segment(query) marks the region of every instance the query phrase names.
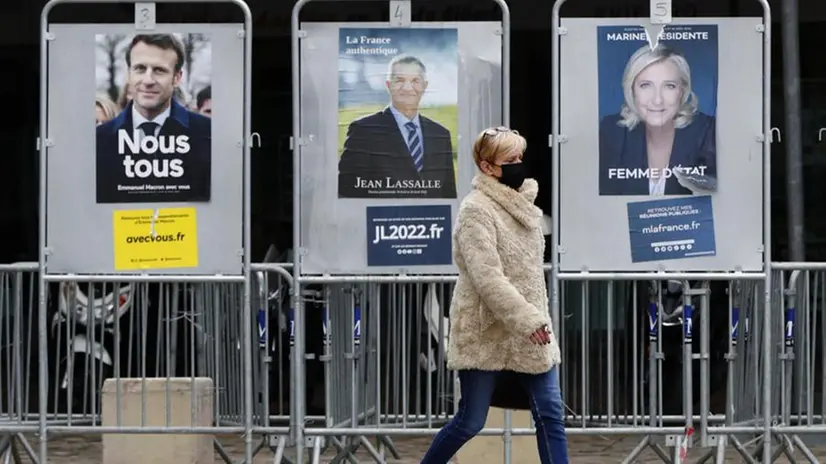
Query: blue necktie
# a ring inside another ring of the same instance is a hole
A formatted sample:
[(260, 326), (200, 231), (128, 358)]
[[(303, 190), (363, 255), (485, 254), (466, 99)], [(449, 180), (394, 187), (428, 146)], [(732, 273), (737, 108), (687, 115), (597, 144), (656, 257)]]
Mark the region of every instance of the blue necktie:
[(413, 159), (414, 164), (418, 172), (421, 172), (423, 167), (423, 151), (421, 141), (417, 133), (417, 127), (413, 122), (409, 122), (404, 125), (408, 130), (407, 140), (410, 154)]

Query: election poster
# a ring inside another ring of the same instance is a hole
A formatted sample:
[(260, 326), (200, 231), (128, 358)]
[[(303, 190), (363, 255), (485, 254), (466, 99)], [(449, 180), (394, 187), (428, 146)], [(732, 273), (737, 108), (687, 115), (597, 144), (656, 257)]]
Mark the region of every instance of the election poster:
[(458, 77), (459, 68), (458, 31), (454, 28), (341, 28), (339, 32), (338, 72), (339, 76), (338, 107), (338, 198), (396, 199), (400, 198), (453, 199), (457, 197)]
[(112, 227), (114, 251), (114, 270), (119, 271), (198, 268), (197, 209), (186, 208), (168, 208), (140, 210), (115, 210), (112, 214)]
[(717, 162), (716, 119), (718, 76), (718, 28), (713, 25), (667, 25), (658, 37), (649, 37), (642, 25), (597, 26), (598, 83), (599, 101), (599, 195), (644, 196), (661, 196), (714, 193), (717, 188)]
[(199, 202), (209, 202), (211, 190), (212, 99), (211, 95), (212, 45), (208, 34), (151, 33), (134, 35), (98, 34), (95, 38), (95, 74), (97, 95), (95, 103), (96, 203)]
[(660, 29), (651, 28), (647, 18), (560, 18), (560, 24), (567, 32), (560, 37), (558, 60), (559, 95), (555, 102), (559, 124), (553, 155), (558, 164), (554, 177), (559, 229), (553, 241), (560, 272), (722, 272), (763, 270), (764, 259), (764, 162), (769, 153), (760, 136), (771, 129), (764, 127), (764, 88), (762, 18), (703, 18), (677, 18)]

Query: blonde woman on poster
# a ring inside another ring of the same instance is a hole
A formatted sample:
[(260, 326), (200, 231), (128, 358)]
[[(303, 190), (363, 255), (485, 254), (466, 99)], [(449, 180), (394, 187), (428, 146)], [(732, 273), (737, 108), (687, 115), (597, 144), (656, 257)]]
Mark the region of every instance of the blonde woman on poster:
[[(716, 28), (709, 26), (673, 26), (667, 29), (658, 45), (652, 48), (645, 40), (645, 32), (622, 26), (604, 26), (599, 28), (600, 113), (604, 114), (599, 127), (600, 195), (633, 195), (662, 196), (690, 194), (698, 189), (709, 192), (716, 190), (717, 167), (716, 152), (716, 79), (717, 59)], [(623, 59), (623, 52), (632, 53), (628, 59)]]

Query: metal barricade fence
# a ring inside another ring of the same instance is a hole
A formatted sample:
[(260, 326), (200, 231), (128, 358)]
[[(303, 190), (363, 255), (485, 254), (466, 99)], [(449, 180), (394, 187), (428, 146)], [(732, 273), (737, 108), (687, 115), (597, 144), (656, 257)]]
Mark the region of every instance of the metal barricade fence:
[[(649, 445), (665, 463), (673, 460), (663, 448), (672, 447), (674, 461), (682, 461), (681, 451), (698, 448), (703, 458), (723, 462), (739, 457), (753, 463), (761, 451), (763, 363), (769, 362), (778, 377), (781, 361), (791, 359), (788, 347), (767, 360), (762, 355), (763, 286), (760, 280), (685, 282), (599, 281), (565, 282), (562, 289), (563, 307), (559, 335), (563, 350), (562, 381), (568, 412), (566, 419), (569, 435), (636, 435), (642, 438), (639, 446), (631, 451), (625, 462), (633, 462)], [(341, 314), (340, 324), (332, 323), (329, 334), (334, 341), (328, 355), (327, 411), (323, 428), (310, 421), (304, 431), (314, 448), (311, 462), (319, 462), (325, 442), (321, 437), (329, 437), (341, 460), (362, 446), (375, 462), (386, 462), (382, 447), (397, 457), (391, 436), (431, 436), (447, 421), (452, 408), (451, 373), (444, 370), (441, 348), (429, 356), (413, 342), (423, 334), (416, 321), (433, 322), (432, 299), (422, 297), (424, 287), (449, 286), (450, 277), (436, 278), (440, 283), (429, 283), (426, 278), (373, 278), (374, 282), (345, 284), (340, 281), (365, 281), (371, 278), (328, 278), (326, 307), (331, 314)], [(797, 340), (815, 330), (811, 309), (799, 310), (797, 332), (788, 332), (788, 322), (795, 312), (782, 312), (782, 296), (788, 292), (779, 273), (772, 291), (775, 317), (770, 332)], [(412, 353), (419, 353), (423, 363), (434, 364), (438, 374), (419, 387), (427, 404), (421, 416), (415, 402), (422, 401), (414, 389), (420, 386)], [(785, 419), (777, 405), (800, 403), (780, 398), (789, 396), (790, 383), (776, 382), (777, 400), (772, 403), (778, 424), (801, 423), (801, 419)], [(775, 451), (792, 455), (792, 446), (808, 457), (813, 456), (802, 439), (779, 437)], [(819, 364), (797, 362), (783, 373), (806, 377), (813, 386)], [(534, 429), (506, 429), (482, 430), (483, 435), (517, 436), (536, 433)], [(448, 313), (446, 294), (434, 291), (440, 312)], [(446, 322), (438, 321), (427, 329), (442, 336), (447, 332)], [(811, 387), (796, 387), (804, 398), (812, 398)], [(806, 308), (819, 304), (815, 298), (800, 298)], [(369, 308), (379, 307), (384, 323)], [(369, 436), (377, 437), (377, 448), (370, 444)], [(361, 321), (349, 319), (360, 312)], [(429, 339), (420, 346), (430, 349)], [(818, 350), (809, 347), (810, 357)]]
[[(390, 436), (399, 431), (432, 430), (444, 423), (453, 406), (453, 376), (446, 371), (445, 344), (447, 333), (446, 315), (447, 299), (451, 292), (451, 284), (442, 282), (420, 282), (411, 284), (373, 283), (333, 284), (325, 286), (326, 301), (321, 310), (326, 326), (323, 353), (319, 358), (325, 365), (326, 413), (322, 428), (311, 422), (306, 432), (308, 436), (324, 433), (341, 457), (349, 456), (362, 447), (378, 462), (382, 462), (385, 449), (398, 458), (398, 453)], [(334, 436), (341, 430), (356, 431), (365, 428), (380, 429), (375, 447), (363, 436), (351, 436), (343, 442)], [(325, 441), (320, 438), (312, 440), (314, 460), (318, 458)]]
[[(238, 461), (239, 439), (252, 430), (244, 424), (248, 415), (253, 416), (253, 426), (268, 430), (255, 449), (256, 454), (269, 445), (274, 451), (286, 447), (287, 424), (280, 424), (290, 415), (281, 405), (290, 402), (285, 395), (289, 382), (286, 371), (272, 372), (269, 353), (284, 353), (289, 347), (274, 337), (270, 346), (254, 345), (259, 355), (249, 370), (245, 368), (242, 340), (247, 332), (261, 334), (260, 328), (243, 326), (243, 283), (184, 283), (68, 281), (49, 284), (46, 315), (36, 312), (37, 263), (20, 263), (0, 266), (0, 459), (10, 457), (16, 462), (45, 462), (47, 458), (36, 453), (40, 420), (44, 420), (57, 454), (75, 453), (84, 459), (101, 459), (97, 442), (103, 433), (116, 438), (108, 452), (126, 452), (126, 448), (140, 446), (140, 435), (151, 433), (189, 435), (201, 452), (216, 453), (228, 463)], [(283, 270), (264, 275), (263, 285), (253, 285), (260, 297), (255, 305), (277, 321), (279, 314), (266, 309), (279, 309), (268, 296), (290, 294), (289, 274)], [(47, 318), (47, 353), (38, 352), (39, 317)], [(251, 381), (256, 400), (252, 412), (244, 406), (244, 388)], [(45, 365), (47, 389), (39, 391), (39, 368)], [(38, 410), (38, 399), (44, 394), (48, 408)], [(60, 435), (80, 436), (80, 441), (61, 440)], [(259, 265), (270, 272), (274, 265)], [(132, 435), (111, 435), (117, 431)], [(271, 406), (276, 397), (283, 401)]]
[[(682, 445), (704, 447), (709, 458), (716, 454), (723, 460), (727, 440), (705, 433), (708, 426), (717, 425), (721, 427), (739, 422), (751, 423), (760, 418), (759, 397), (760, 372), (756, 363), (760, 355), (760, 346), (752, 335), (759, 328), (758, 284), (745, 281), (691, 282), (673, 281), (662, 284), (658, 281), (566, 282), (562, 290), (561, 338), (563, 356), (562, 387), (570, 413), (567, 419), (569, 434), (644, 435), (639, 445), (626, 459), (630, 462), (649, 446), (666, 462), (672, 461), (662, 446), (672, 447), (677, 453)], [(692, 444), (695, 428), (701, 442)], [(693, 327), (699, 327), (699, 336), (693, 334)]]
[(3, 266), (0, 270), (0, 457), (12, 456), (19, 461), (25, 454), (33, 458), (36, 454), (26, 439), (26, 434), (37, 431), (37, 406), (38, 392), (35, 384), (29, 380), (37, 371), (37, 347), (34, 327), (35, 321), (29, 316), (35, 312), (33, 293), (36, 288), (36, 274), (37, 264), (27, 264)]
[(809, 462), (819, 462), (820, 454), (816, 458), (807, 445), (822, 447), (824, 443), (826, 392), (826, 323), (826, 300), (823, 295), (826, 288), (826, 267), (821, 263), (779, 263), (773, 266), (777, 284), (773, 290), (773, 333), (777, 334), (773, 346), (773, 384), (778, 385), (772, 398), (773, 432), (777, 447), (774, 452), (775, 457), (784, 454), (790, 458), (796, 449), (801, 451)]
[[(291, 421), (301, 420), (313, 463), (327, 450), (344, 460), (358, 453), (379, 463), (400, 455), (394, 437), (434, 435), (454, 411), (454, 374), (444, 367), (452, 277), (351, 279), (311, 278), (300, 290), (307, 314), (303, 328), (291, 324), (289, 265), (256, 264), (253, 326), (243, 327), (239, 283), (76, 283), (53, 284), (49, 291), (48, 356), (38, 357), (35, 302), (36, 264), (22, 263), (0, 267), (0, 454), (42, 463), (34, 450), (39, 419), (46, 418), (49, 433), (95, 435), (121, 432), (206, 435), (225, 462), (234, 462), (238, 435), (255, 433), (257, 455), (269, 446), (279, 462), (287, 457)], [(670, 286), (637, 281), (568, 281), (563, 284), (559, 339), (563, 350), (562, 380), (569, 435), (638, 435), (643, 439), (636, 452), (652, 445), (665, 461), (669, 457), (663, 447), (681, 448), (688, 423), (695, 433), (686, 443), (722, 463), (740, 457), (754, 463), (763, 433), (761, 392), (763, 363), (772, 363), (774, 457), (801, 455), (818, 463), (813, 451), (824, 428), (824, 317), (826, 313), (826, 266), (777, 264), (772, 291), (772, 358), (762, 358), (762, 283), (749, 281), (677, 282)], [(246, 329), (255, 334), (253, 365), (245, 370), (241, 343)], [(295, 392), (290, 359), (301, 358), (307, 392)], [(506, 429), (483, 430), (484, 435), (518, 436), (534, 433), (534, 429)], [(37, 366), (47, 364), (49, 390), (38, 392)], [(254, 410), (244, 410), (244, 382), (253, 382)], [(307, 416), (297, 418), (290, 414), (296, 400), (306, 398)], [(305, 336), (307, 351), (299, 354), (290, 340)], [(176, 397), (183, 389), (190, 392), (183, 413)], [(190, 425), (205, 411), (210, 413), (209, 425)], [(48, 411), (37, 410), (39, 393), (48, 396)], [(687, 345), (686, 326), (699, 327)], [(254, 418), (251, 431), (243, 424), (247, 413)], [(205, 378), (211, 387), (197, 390)]]

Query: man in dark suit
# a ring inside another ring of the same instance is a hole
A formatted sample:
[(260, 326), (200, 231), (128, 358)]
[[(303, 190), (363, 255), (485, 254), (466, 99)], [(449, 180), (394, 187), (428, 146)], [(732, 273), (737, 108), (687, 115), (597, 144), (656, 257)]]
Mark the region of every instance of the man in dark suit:
[(211, 123), (209, 118), (190, 111), (172, 98), (181, 81), (184, 56), (183, 44), (172, 34), (135, 35), (124, 55), (128, 68), (128, 83), (133, 90), (133, 99), (115, 119), (96, 127), (96, 189), (97, 203), (209, 201), (211, 181)]
[(339, 164), (338, 187), (339, 198), (456, 198), (457, 194), (451, 137), (450, 132), (442, 125), (421, 115), (419, 111), (419, 104), (427, 88), (426, 68), (418, 58), (408, 55), (400, 55), (391, 60), (386, 86), (391, 100), (390, 105), (383, 110), (356, 120), (350, 124)]

